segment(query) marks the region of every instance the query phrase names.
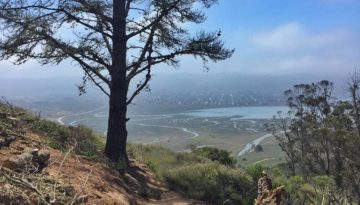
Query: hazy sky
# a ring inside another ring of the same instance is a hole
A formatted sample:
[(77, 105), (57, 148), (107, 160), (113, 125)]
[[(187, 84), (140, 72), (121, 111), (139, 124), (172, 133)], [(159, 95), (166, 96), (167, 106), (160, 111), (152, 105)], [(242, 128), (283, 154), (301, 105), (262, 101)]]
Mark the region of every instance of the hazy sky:
[[(221, 29), (223, 38), (228, 46), (237, 49), (232, 59), (214, 65), (210, 63), (211, 73), (220, 73), (275, 74), (304, 73), (314, 73), (318, 74), (323, 72), (337, 74), (348, 73), (360, 67), (360, 0), (219, 0), (219, 4), (207, 11), (208, 17), (207, 22), (199, 26), (189, 26), (192, 30), (197, 31), (203, 29), (211, 31)], [(0, 77), (33, 77), (76, 76), (83, 75), (79, 68), (72, 68), (71, 63), (64, 63), (57, 67), (41, 67), (34, 62), (30, 62), (20, 66), (14, 66), (8, 62), (0, 62)], [(181, 67), (177, 70), (163, 66), (158, 67), (158, 72), (203, 72), (202, 64), (191, 57), (182, 59)]]

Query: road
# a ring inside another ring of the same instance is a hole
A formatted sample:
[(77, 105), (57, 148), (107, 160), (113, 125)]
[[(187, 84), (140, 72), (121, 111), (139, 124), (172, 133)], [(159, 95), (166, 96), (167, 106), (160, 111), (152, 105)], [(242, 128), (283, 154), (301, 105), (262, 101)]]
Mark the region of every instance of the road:
[[(252, 151), (253, 148), (258, 145), (264, 140), (267, 138), (274, 136), (273, 134), (267, 134), (254, 140), (247, 144), (243, 150), (242, 150), (238, 153), (238, 157), (239, 157)], [(282, 134), (285, 132), (283, 131), (278, 133), (276, 134)]]

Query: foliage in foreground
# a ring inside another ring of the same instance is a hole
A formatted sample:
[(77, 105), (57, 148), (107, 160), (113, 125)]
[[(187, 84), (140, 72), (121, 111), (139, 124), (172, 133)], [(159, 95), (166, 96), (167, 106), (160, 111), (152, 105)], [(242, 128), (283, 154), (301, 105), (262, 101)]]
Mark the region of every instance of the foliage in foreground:
[(40, 117), (25, 110), (17, 107), (4, 100), (0, 102), (0, 112), (10, 113), (18, 117), (21, 122), (24, 126), (28, 128), (32, 131), (45, 137), (49, 146), (55, 149), (66, 150), (70, 148), (70, 147), (74, 147), (74, 153), (80, 155), (92, 158), (96, 157), (97, 150), (102, 148), (104, 143), (100, 136), (99, 136), (91, 129), (81, 125), (76, 127), (68, 126), (61, 125), (55, 122), (48, 120), (39, 118)]
[(289, 175), (293, 177), (288, 180), (297, 180), (296, 186), (300, 186), (294, 190), (301, 190), (291, 203), (296, 204), (295, 201), (302, 201), (302, 204), (360, 204), (360, 159), (359, 161), (360, 151), (359, 147), (360, 139), (360, 75), (356, 72), (350, 80), (348, 84), (349, 96), (351, 96), (350, 100), (337, 101), (332, 95), (333, 87), (333, 83), (325, 80), (317, 83), (295, 85), (292, 89), (285, 92), (290, 110), (288, 118), (281, 118), (277, 120), (277, 125), (283, 130), (283, 134), (277, 134), (276, 137), (280, 146), (287, 156), (287, 170)]
[(240, 170), (227, 167), (218, 163), (201, 163), (203, 164), (189, 165), (178, 168), (172, 169), (165, 173), (165, 178), (172, 188), (184, 194), (186, 197), (204, 200), (213, 204), (222, 204), (225, 200), (229, 199), (237, 204), (249, 204), (253, 201), (248, 196), (251, 185), (251, 180), (248, 175), (241, 171)]
[(283, 198), (285, 204), (298, 205), (306, 205), (304, 204), (319, 205), (317, 204), (326, 205), (335, 204), (348, 205), (355, 204), (348, 200), (342, 190), (337, 187), (335, 182), (333, 178), (328, 176), (315, 176), (306, 178), (302, 176), (296, 175), (285, 179), (283, 176), (278, 177), (274, 178), (275, 184), (280, 184), (285, 186), (285, 192)]
[(171, 188), (181, 193), (186, 197), (202, 200), (212, 204), (222, 204), (225, 200), (229, 199), (235, 203), (242, 204), (251, 204), (254, 199), (253, 185), (251, 177), (243, 171), (232, 167), (223, 165), (218, 162), (212, 161), (204, 157), (191, 153), (176, 153), (163, 147), (157, 146), (147, 146), (135, 144), (130, 144), (128, 150), (128, 152), (131, 157), (143, 162), (149, 166), (157, 176), (167, 182)]
[(89, 157), (93, 157), (96, 155), (97, 151), (102, 145), (101, 139), (90, 129), (86, 127), (81, 125), (74, 127), (70, 127), (63, 126), (51, 121), (41, 119), (33, 122), (31, 128), (34, 131), (43, 135), (47, 136), (48, 143), (52, 148), (59, 149), (66, 149), (71, 146), (75, 145), (74, 153), (79, 155), (83, 155)]

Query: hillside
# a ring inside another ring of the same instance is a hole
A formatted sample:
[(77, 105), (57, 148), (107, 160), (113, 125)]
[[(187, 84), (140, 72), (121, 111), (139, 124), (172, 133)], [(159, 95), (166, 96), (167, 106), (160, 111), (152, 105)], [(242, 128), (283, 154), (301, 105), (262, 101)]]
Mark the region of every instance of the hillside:
[(29, 114), (18, 108), (2, 104), (0, 108), (0, 197), (0, 204), (90, 204), (113, 204), (185, 204), (206, 204), (194, 200), (186, 199), (174, 191), (170, 191), (167, 185), (159, 180), (145, 165), (138, 161), (132, 160), (130, 169), (124, 174), (121, 166), (108, 163), (101, 153), (101, 141), (91, 131), (83, 127), (75, 128), (64, 127)]
[[(90, 129), (83, 126), (69, 127), (51, 121), (45, 120), (20, 108), (15, 107), (6, 102), (0, 102), (0, 205), (63, 204), (71, 205), (75, 204), (94, 205), (162, 205), (253, 204), (257, 194), (256, 187), (256, 182), (263, 168), (257, 165), (243, 169), (236, 168), (236, 159), (232, 157), (230, 152), (210, 147), (199, 148), (190, 147), (191, 153), (185, 153), (174, 152), (164, 147), (135, 144), (128, 144), (128, 154), (130, 158), (130, 166), (128, 167), (121, 163), (113, 163), (106, 160), (102, 153), (104, 145), (104, 139), (96, 134)], [(269, 195), (268, 201), (277, 200), (280, 192), (275, 190), (273, 194)], [(261, 205), (266, 203), (256, 203)], [(279, 203), (269, 203), (274, 205)]]
[[(54, 122), (42, 119), (39, 115), (29, 113), (6, 102), (1, 102), (0, 107), (0, 205), (11, 205), (51, 204), (66, 205), (80, 204), (91, 205), (191, 205), (208, 205), (254, 204), (258, 205), (299, 204), (334, 204), (348, 205), (357, 204), (342, 196), (351, 192), (341, 192), (331, 176), (317, 175), (307, 179), (300, 175), (286, 176), (288, 170), (283, 163), (273, 167), (264, 167), (259, 163), (254, 163), (241, 168), (230, 152), (212, 147), (206, 147), (200, 148), (190, 147), (191, 153), (175, 152), (163, 147), (137, 144), (128, 144), (128, 154), (130, 158), (130, 166), (128, 167), (121, 163), (111, 163), (103, 156), (104, 138), (98, 136), (90, 129), (83, 126), (64, 126)], [(262, 174), (265, 169), (273, 181), (273, 185), (266, 194), (257, 196), (258, 181)], [(338, 200), (335, 204), (333, 199)]]

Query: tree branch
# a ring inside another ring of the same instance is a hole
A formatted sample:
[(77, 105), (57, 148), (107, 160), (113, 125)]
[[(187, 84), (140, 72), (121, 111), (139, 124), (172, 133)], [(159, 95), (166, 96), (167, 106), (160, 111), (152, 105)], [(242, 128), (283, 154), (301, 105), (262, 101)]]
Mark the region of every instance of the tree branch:
[(130, 78), (131, 80), (134, 76), (134, 75), (141, 65), (145, 58), (145, 56), (147, 52), (152, 53), (153, 36), (156, 29), (156, 28), (157, 27), (153, 26), (149, 35), (146, 43), (139, 57), (137, 62), (136, 62), (131, 70), (127, 76), (128, 83)]
[[(63, 8), (54, 8), (48, 7), (41, 5), (28, 5), (30, 6), (26, 6), (7, 8), (0, 8), (0, 11), (13, 11), (20, 10), (37, 9), (41, 9), (46, 11), (50, 11), (58, 13), (62, 13), (68, 18), (82, 25), (87, 28), (102, 34), (111, 39), (112, 35), (107, 33), (96, 27), (82, 21), (81, 18), (77, 17), (68, 11)], [(101, 15), (100, 13), (92, 13), (94, 14)], [(108, 17), (105, 19), (110, 20), (112, 20)], [(85, 19), (88, 21), (89, 21), (89, 19)]]
[(160, 15), (159, 15), (149, 24), (138, 30), (131, 33), (127, 35), (127, 39), (129, 39), (140, 34), (149, 29), (160, 22), (172, 9), (176, 8), (178, 2), (182, 1), (181, 0), (177, 0), (170, 6), (165, 10), (161, 11)]
[(96, 80), (87, 69), (83, 68), (83, 69), (86, 74), (90, 79), (103, 93), (109, 97), (110, 97), (110, 93), (106, 91), (106, 89), (102, 87), (100, 83), (96, 81)]
[(147, 85), (151, 78), (151, 66), (148, 66), (146, 67), (147, 73), (145, 77), (145, 81), (137, 86), (136, 90), (135, 90), (131, 96), (127, 101), (127, 105), (131, 104), (134, 99)]

